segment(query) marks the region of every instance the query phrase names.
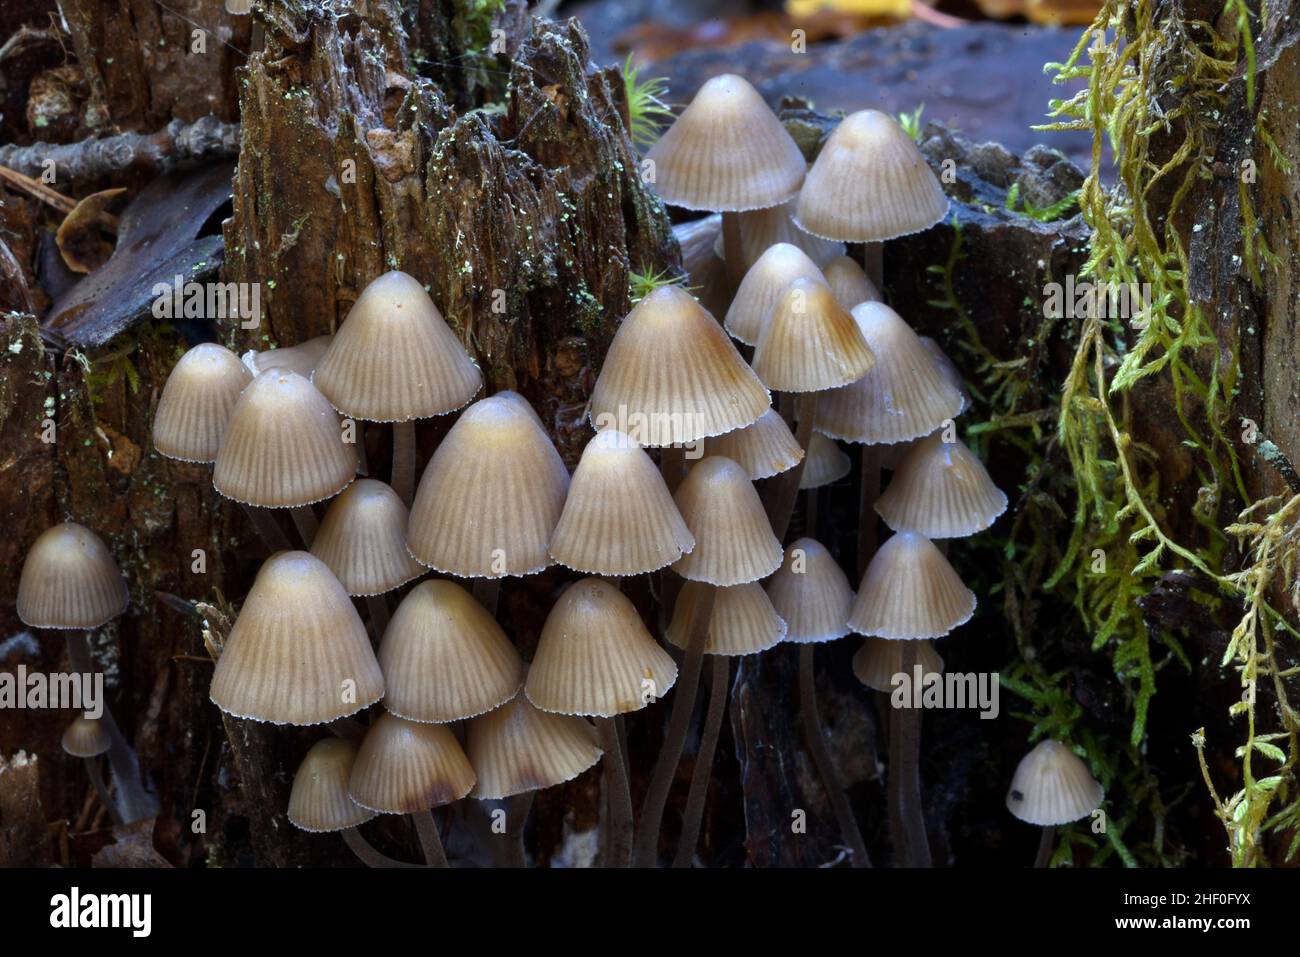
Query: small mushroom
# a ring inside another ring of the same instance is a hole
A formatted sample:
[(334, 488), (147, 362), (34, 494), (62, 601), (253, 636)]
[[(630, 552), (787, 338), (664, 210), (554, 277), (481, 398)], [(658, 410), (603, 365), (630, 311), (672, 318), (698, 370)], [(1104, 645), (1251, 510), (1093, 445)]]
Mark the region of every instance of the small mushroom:
[(825, 285), (826, 281), (821, 271), (809, 256), (796, 246), (788, 243), (779, 243), (766, 249), (754, 264), (745, 274), (725, 315), (724, 327), (731, 336), (746, 345), (756, 346), (764, 325), (788, 287), (795, 279), (805, 279)]
[[(739, 222), (740, 251), (742, 270), (749, 271), (765, 251), (778, 244), (787, 243), (796, 246), (821, 268), (845, 252), (845, 243), (822, 239), (804, 231), (794, 224), (792, 217), (796, 201), (792, 199), (780, 205), (736, 214)], [(723, 260), (727, 257), (720, 230), (713, 247), (717, 255)]]
[(770, 408), (751, 425), (704, 441), (704, 450), (707, 455), (715, 455), (731, 459), (743, 467), (751, 480), (768, 478), (793, 468), (804, 459), (804, 450), (798, 445), (789, 427), (775, 409)]
[(823, 266), (823, 275), (836, 300), (844, 309), (851, 310), (861, 303), (882, 301), (882, 297), (878, 289), (867, 276), (858, 263), (846, 255), (840, 255)]
[(1034, 867), (1043, 869), (1050, 863), (1056, 827), (1087, 817), (1101, 805), (1105, 793), (1082, 759), (1063, 743), (1048, 738), (1035, 746), (1019, 763), (1013, 776), (1006, 802), (1009, 811), (1020, 820), (1044, 828)]
[(230, 416), (239, 395), (254, 377), (233, 352), (215, 343), (202, 343), (187, 351), (176, 364), (167, 378), (154, 416), (153, 437), (155, 446), (161, 454), (169, 458), (187, 462), (209, 464), (215, 461)]
[(61, 741), (62, 750), (71, 756), (83, 759), (88, 775), (101, 802), (107, 810), (113, 825), (123, 824), (122, 815), (112, 797), (100, 771), (98, 757), (108, 752), (111, 746), (111, 739), (99, 720), (91, 718), (83, 714), (75, 719), (66, 729)]
[(917, 532), (931, 539), (965, 537), (990, 527), (1007, 507), (1007, 496), (994, 485), (982, 463), (960, 440), (946, 442), (940, 431), (919, 440), (899, 465), (887, 489), (876, 502), (875, 510), (891, 529)]

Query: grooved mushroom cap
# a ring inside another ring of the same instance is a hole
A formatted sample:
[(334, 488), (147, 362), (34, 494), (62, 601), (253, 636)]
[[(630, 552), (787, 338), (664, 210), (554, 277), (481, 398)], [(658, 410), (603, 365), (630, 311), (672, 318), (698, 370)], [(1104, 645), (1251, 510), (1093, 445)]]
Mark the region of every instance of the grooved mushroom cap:
[(766, 478), (782, 473), (796, 466), (804, 457), (804, 452), (778, 412), (770, 407), (757, 421), (749, 426), (706, 440), (703, 444), (706, 454), (730, 458), (744, 468), (751, 480)]
[(843, 637), (849, 630), (847, 623), (853, 595), (847, 576), (822, 544), (805, 536), (787, 546), (782, 566), (767, 585), (767, 592), (777, 613), (787, 624), (786, 641), (797, 643), (825, 642)]
[(500, 706), (518, 692), (523, 680), (523, 664), (520, 656), (492, 616), (471, 594), (454, 582), (436, 579), (419, 583), (401, 603), (384, 633), (377, 656), (385, 679), (384, 707), (392, 714), (417, 722), (444, 723), (477, 716)]
[(825, 279), (814, 261), (796, 246), (788, 243), (780, 243), (768, 248), (746, 272), (727, 311), (724, 326), (732, 337), (752, 347), (758, 342), (764, 325), (792, 282), (798, 278), (825, 284)]
[(756, 90), (744, 78), (727, 73), (708, 80), (681, 114), (645, 155), (654, 163), (654, 189), (667, 203), (689, 209), (715, 211), (748, 211), (777, 205), (792, 199), (798, 192), (807, 167), (802, 152)]
[(852, 316), (835, 301), (828, 286), (823, 281), (797, 278), (787, 286), (761, 328), (753, 359), (753, 369), (769, 389), (785, 392), (817, 392), (849, 384), (859, 379), (875, 365), (875, 359)]
[(360, 806), (348, 795), (348, 784), (357, 752), (356, 746), (341, 738), (330, 737), (317, 742), (307, 753), (294, 776), (287, 812), (288, 820), (298, 828), (311, 832), (334, 832), (357, 826), (373, 818), (374, 812)]
[(108, 751), (111, 745), (109, 735), (99, 720), (86, 717), (83, 713), (74, 719), (65, 731), (61, 741), (62, 749), (71, 756), (85, 758), (95, 757)]
[(679, 487), (675, 497), (676, 504), (696, 540), (696, 549), (673, 564), (672, 569), (685, 579), (726, 587), (757, 581), (770, 575), (781, 564), (781, 549), (757, 492), (742, 467), (730, 459), (711, 455), (702, 459), (691, 468)]
[(942, 637), (969, 620), (976, 608), (976, 596), (965, 585), (939, 549), (924, 536), (909, 532), (899, 532), (888, 539), (874, 555), (865, 573), (847, 625), (856, 633), (880, 638), (910, 640)]
[(899, 465), (885, 491), (877, 501), (875, 510), (892, 529), (918, 532), (930, 538), (968, 537), (989, 527), (1007, 508), (1007, 496), (994, 485), (980, 460), (960, 441), (945, 442), (940, 431), (919, 440)]
[(610, 584), (599, 579), (585, 578), (572, 585), (562, 594), (546, 620), (524, 688), (530, 703), (545, 711), (563, 714), (609, 717), (638, 710), (667, 693), (677, 679), (677, 666), (650, 634), (630, 600)]
[(1007, 809), (1018, 819), (1043, 827), (1062, 825), (1086, 817), (1099, 807), (1105, 796), (1102, 787), (1092, 776), (1086, 764), (1066, 746), (1057, 741), (1048, 739), (1041, 742), (1024, 757), (1016, 768), (1007, 797)]
[(234, 353), (215, 343), (201, 343), (184, 354), (168, 376), (154, 417), (153, 432), (154, 446), (166, 457), (188, 462), (209, 463), (215, 460), (232, 410), (242, 390), (253, 378)]
[(343, 426), (337, 413), (308, 380), (291, 371), (273, 371), (258, 376), (243, 390), (232, 411), (217, 457), (213, 474), (214, 487), (225, 497), (253, 506), (283, 508), (305, 505), (332, 497), (352, 482), (358, 464), (356, 444), (345, 441)]
[[(738, 213), (742, 265), (744, 271), (749, 270), (768, 249), (775, 245), (788, 243), (797, 247), (820, 267), (845, 254), (845, 243), (822, 239), (799, 229), (792, 220), (795, 202), (791, 200), (778, 206)], [(714, 251), (722, 260), (726, 259), (723, 238), (720, 231), (715, 240)]]
[(292, 371), (310, 380), (316, 366), (325, 353), (333, 339), (333, 335), (323, 335), (306, 340), (296, 345), (258, 351), (250, 349), (241, 356), (242, 363), (253, 376), (272, 371)]
[(823, 266), (823, 275), (836, 301), (846, 310), (851, 310), (860, 303), (881, 301), (881, 295), (863, 269), (856, 261), (842, 254)]
[[(774, 647), (786, 636), (786, 624), (777, 613), (762, 586), (757, 582), (717, 589), (703, 653), (724, 656), (740, 656), (762, 652)], [(679, 648), (685, 649), (696, 624), (707, 590), (713, 586), (687, 580), (674, 603), (673, 616), (666, 632), (666, 639)]]
[(804, 490), (824, 487), (840, 480), (849, 474), (852, 466), (849, 456), (831, 439), (814, 430), (810, 438), (805, 465), (800, 477), (800, 489)]
[(372, 479), (359, 479), (331, 502), (310, 549), (311, 553), (327, 565), (351, 596), (379, 595), (397, 588), (424, 573), (423, 567), (412, 558), (406, 547), (407, 507), (388, 485)]
[(313, 383), (345, 415), (369, 421), (400, 422), (443, 415), (466, 405), (482, 387), (482, 375), (417, 279), (399, 271), (389, 271), (367, 284), (314, 370)]
[(672, 284), (653, 290), (636, 305), (619, 326), (605, 358), (590, 399), (590, 419), (595, 428), (617, 427), (628, 433), (638, 444), (651, 447), (693, 442), (752, 424), (770, 405), (770, 395), (714, 319), (687, 292)]
[(407, 534), (408, 547), (416, 559), (435, 570), (463, 577), (497, 578), (538, 573), (550, 565), (549, 542), (562, 512), (570, 478), (561, 458), (533, 412), (525, 410), (518, 398), (494, 396), (475, 402), (460, 417), (438, 447), (423, 473), (412, 507)]
[(379, 700), (384, 692), (383, 678), (367, 633), (346, 591), (320, 560), (303, 551), (277, 552), (261, 567), (227, 640), (213, 675), (209, 696), (222, 710), (235, 716), (278, 724), (307, 725), (320, 724), (355, 713)]
[(874, 444), (903, 442), (929, 434), (960, 413), (963, 404), (961, 394), (946, 377), (920, 339), (898, 314), (880, 302), (865, 302), (853, 308), (852, 315), (877, 360), (875, 366), (856, 383), (826, 392), (818, 401), (815, 426), (818, 431), (841, 440)]
[(521, 693), (504, 706), (469, 723), (466, 731), (468, 757), (477, 775), (477, 782), (470, 796), (480, 800), (499, 799), (555, 786), (573, 779), (596, 764), (603, 753), (597, 742), (596, 729), (581, 717), (540, 711)]
[[(902, 662), (903, 642), (878, 638), (866, 637), (852, 660), (852, 669), (855, 676), (863, 685), (874, 690), (887, 693), (894, 690), (894, 676), (902, 673)], [(918, 660), (922, 668), (923, 681), (931, 675), (942, 675), (944, 666), (942, 659), (934, 649), (932, 641), (920, 640), (915, 642)]]
[(466, 796), (476, 783), (476, 776), (464, 751), (453, 733), (444, 725), (412, 722), (384, 712), (368, 730), (360, 746), (350, 777), (348, 791), (353, 801), (377, 813), (403, 814), (423, 811), (454, 802)]
[(589, 574), (623, 576), (643, 574), (664, 567), (694, 548), (694, 539), (676, 507), (662, 476), (645, 451), (620, 430), (604, 429), (588, 442), (573, 476), (564, 509), (551, 542), (550, 551), (555, 560), (572, 569)]
[(39, 536), (27, 554), (19, 580), (16, 608), (19, 618), (30, 627), (81, 630), (97, 628), (126, 611), (129, 600), (127, 584), (107, 546), (93, 531), (75, 523), (67, 522), (49, 528)]
[(847, 115), (829, 136), (806, 178), (796, 206), (795, 219), (800, 228), (823, 238), (852, 242), (879, 242), (928, 229), (944, 217), (949, 204), (940, 184), (914, 142), (892, 117), (872, 109)]
[(920, 335), (919, 340), (935, 361), (941, 373), (946, 379), (960, 394), (962, 398), (962, 405), (958, 414), (965, 411), (970, 405), (970, 400), (966, 385), (961, 373), (954, 362), (933, 338)]

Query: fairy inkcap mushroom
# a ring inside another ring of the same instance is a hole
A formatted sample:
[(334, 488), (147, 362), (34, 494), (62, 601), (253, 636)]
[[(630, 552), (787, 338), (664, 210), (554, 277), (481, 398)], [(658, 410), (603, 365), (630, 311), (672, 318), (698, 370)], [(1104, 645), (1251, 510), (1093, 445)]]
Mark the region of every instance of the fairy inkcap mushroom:
[(830, 288), (835, 299), (844, 309), (851, 310), (860, 303), (878, 301), (882, 298), (879, 292), (858, 263), (846, 255), (841, 255), (822, 266), (824, 279)]
[(784, 420), (776, 410), (770, 408), (752, 424), (705, 441), (704, 450), (707, 455), (716, 455), (731, 459), (744, 468), (751, 480), (768, 478), (794, 468), (804, 458), (804, 454)]
[(1052, 739), (1045, 739), (1032, 749), (1020, 762), (1015, 770), (1006, 801), (1007, 809), (1018, 819), (1043, 828), (1035, 864), (1037, 868), (1047, 867), (1050, 862), (1057, 827), (1088, 816), (1099, 807), (1104, 798), (1104, 792), (1083, 761), (1065, 745)]
[(1007, 496), (994, 485), (980, 460), (959, 440), (948, 442), (940, 431), (919, 440), (898, 467), (888, 487), (876, 503), (876, 511), (892, 529), (914, 531), (933, 539), (970, 536), (989, 527), (1007, 508)]
[[(776, 612), (770, 599), (759, 583), (752, 583), (718, 589), (708, 622), (703, 653), (707, 655), (740, 656), (763, 652), (773, 647), (786, 637), (786, 624)], [(664, 635), (669, 642), (679, 648), (686, 650), (692, 630), (700, 625), (697, 619), (706, 603), (704, 593), (710, 587), (704, 583), (687, 581), (674, 604), (672, 619)]]
[(93, 630), (126, 611), (129, 599), (127, 584), (110, 551), (98, 535), (77, 523), (65, 522), (48, 529), (40, 535), (27, 553), (19, 580), (16, 608), (19, 617), (28, 627), (67, 630)]
[(767, 593), (777, 613), (787, 624), (786, 641), (800, 643), (832, 641), (848, 634), (848, 618), (853, 599), (853, 595), (847, 576), (822, 544), (806, 536), (795, 541), (786, 548), (783, 564), (767, 585)]
[(858, 634), (889, 639), (915, 640), (942, 637), (969, 620), (976, 606), (976, 596), (966, 587), (941, 551), (921, 534), (904, 531), (891, 536), (878, 550), (867, 568), (848, 622), (849, 627)]
[(753, 360), (754, 370), (769, 389), (782, 392), (813, 393), (846, 385), (859, 379), (875, 365), (875, 359), (854, 318), (835, 301), (828, 286), (823, 281), (797, 277), (786, 286), (761, 329)]
[(341, 738), (329, 737), (317, 742), (308, 752), (295, 773), (288, 804), (287, 817), (294, 826), (309, 832), (334, 832), (353, 828), (373, 818), (375, 813), (352, 800), (348, 793), (348, 784), (357, 753), (355, 744)]
[(71, 756), (82, 759), (89, 778), (100, 800), (115, 825), (123, 824), (122, 815), (101, 773), (98, 757), (110, 751), (112, 744), (111, 736), (100, 720), (90, 718), (83, 714), (75, 718), (65, 731), (61, 740), (62, 750)]
[(348, 792), (353, 801), (372, 811), (390, 814), (413, 814), (451, 803), (466, 796), (475, 784), (476, 776), (457, 738), (445, 725), (412, 722), (389, 713), (382, 713), (370, 727), (360, 745), (349, 780)]
[(210, 463), (215, 460), (233, 408), (241, 392), (252, 379), (252, 375), (233, 352), (215, 343), (202, 343), (187, 351), (178, 361), (167, 379), (154, 417), (153, 430), (154, 446), (166, 457), (188, 462)]
[(951, 358), (933, 338), (926, 336), (920, 336), (919, 341), (935, 361), (941, 373), (950, 384), (962, 395), (962, 406), (958, 413), (964, 412), (970, 404), (970, 398), (961, 373)]
[(809, 439), (808, 449), (800, 478), (799, 489), (804, 490), (815, 490), (834, 483), (849, 475), (852, 465), (849, 457), (831, 438), (814, 431)]
[(675, 496), (677, 506), (696, 540), (696, 548), (673, 564), (673, 570), (686, 579), (726, 587), (761, 580), (781, 566), (781, 547), (769, 524), (758, 495), (744, 469), (735, 462), (721, 456), (709, 455), (693, 466)]
[(732, 337), (747, 345), (755, 346), (759, 340), (764, 325), (792, 282), (797, 279), (805, 279), (825, 285), (826, 281), (816, 263), (796, 246), (788, 243), (779, 243), (766, 249), (744, 276), (725, 315), (724, 327)]
[(331, 502), (311, 547), (311, 553), (325, 563), (351, 596), (376, 596), (393, 590), (424, 573), (423, 567), (412, 558), (406, 547), (407, 509), (395, 492), (384, 483), (371, 479), (359, 479)]
[(894, 690), (894, 676), (902, 672), (902, 653), (907, 645), (915, 645), (918, 663), (922, 668), (923, 681), (931, 675), (942, 675), (944, 662), (935, 650), (931, 641), (921, 640), (906, 642), (866, 637), (852, 659), (852, 669), (855, 676), (862, 684), (873, 690), (888, 694)]
[(263, 350), (249, 350), (241, 356), (242, 363), (253, 376), (272, 371), (292, 371), (310, 380), (317, 364), (324, 355), (333, 339), (332, 335), (327, 334), (309, 339), (295, 345)]

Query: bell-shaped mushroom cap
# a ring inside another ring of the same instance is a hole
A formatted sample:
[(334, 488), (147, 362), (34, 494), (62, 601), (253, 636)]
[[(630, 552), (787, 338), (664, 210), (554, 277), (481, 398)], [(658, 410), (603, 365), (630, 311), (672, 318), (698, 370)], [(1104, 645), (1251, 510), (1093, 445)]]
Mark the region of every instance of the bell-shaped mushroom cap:
[(947, 379), (917, 335), (897, 313), (881, 302), (865, 302), (853, 308), (853, 317), (876, 358), (876, 365), (858, 381), (823, 394), (818, 401), (815, 427), (819, 432), (846, 441), (876, 444), (906, 441), (931, 433), (960, 412), (963, 398)]
[(804, 490), (824, 487), (840, 480), (849, 474), (852, 467), (850, 457), (831, 439), (815, 431), (811, 435), (804, 469), (800, 476), (800, 489)]
[[(873, 690), (887, 693), (894, 690), (894, 676), (903, 672), (902, 657), (905, 642), (867, 637), (852, 659), (852, 669), (855, 676), (862, 684)], [(922, 668), (923, 679), (943, 673), (943, 661), (929, 640), (915, 641), (918, 661)]]
[(250, 350), (244, 353), (241, 358), (242, 363), (253, 376), (276, 370), (294, 372), (310, 380), (317, 364), (324, 355), (333, 339), (333, 335), (323, 335), (306, 340), (296, 345), (258, 351)]
[(19, 580), (16, 608), (19, 617), (29, 628), (94, 629), (123, 613), (127, 608), (129, 597), (127, 584), (107, 546), (94, 532), (78, 524), (67, 522), (49, 528), (38, 537), (27, 554)]
[(681, 250), (682, 266), (687, 273), (689, 290), (712, 316), (725, 315), (732, 293), (727, 281), (725, 262), (716, 250), (720, 244), (721, 217), (718, 213), (695, 220), (674, 225), (673, 232)]
[(703, 443), (706, 454), (727, 457), (741, 465), (751, 480), (766, 478), (782, 473), (796, 466), (805, 455), (784, 420), (775, 409), (769, 409), (752, 425), (707, 440)]
[(385, 712), (371, 726), (361, 743), (350, 777), (348, 791), (353, 801), (375, 812), (396, 814), (413, 813), (448, 804), (465, 797), (475, 785), (476, 775), (456, 736), (444, 725), (412, 722)]
[(762, 327), (754, 355), (753, 368), (767, 388), (784, 392), (817, 392), (849, 384), (859, 379), (875, 365), (875, 359), (853, 317), (837, 303), (823, 281), (799, 278), (788, 285)]
[(360, 479), (347, 488), (330, 505), (311, 547), (311, 553), (325, 563), (352, 596), (377, 595), (393, 590), (424, 573), (424, 568), (412, 558), (406, 547), (407, 507), (388, 485), (372, 479)]
[(417, 279), (399, 271), (389, 271), (368, 284), (354, 304), (326, 352), (316, 366), (312, 382), (345, 415), (369, 421), (388, 422), (427, 418), (447, 413), (465, 406), (483, 385), (480, 372)]
[(732, 337), (752, 347), (758, 342), (764, 325), (792, 282), (802, 279), (825, 284), (825, 280), (815, 262), (796, 246), (788, 243), (781, 243), (767, 249), (744, 275), (726, 314), (724, 325)]
[(946, 379), (960, 394), (962, 398), (962, 405), (958, 414), (965, 411), (970, 404), (970, 400), (966, 385), (961, 373), (953, 361), (937, 342), (933, 338), (926, 336), (920, 336), (919, 340), (935, 361), (941, 373)]
[(970, 619), (976, 607), (976, 596), (967, 588), (939, 549), (924, 536), (910, 532), (899, 532), (888, 539), (874, 555), (865, 573), (847, 625), (861, 635), (892, 639), (918, 639), (942, 637)]
[(277, 724), (308, 725), (328, 722), (361, 710), (379, 700), (384, 692), (383, 678), (364, 627), (346, 591), (320, 560), (303, 551), (275, 553), (260, 569), (216, 664), (209, 696), (225, 713)]
[(664, 567), (694, 548), (694, 539), (681, 516), (658, 469), (644, 450), (620, 430), (604, 429), (588, 442), (573, 476), (564, 509), (551, 542), (550, 551), (555, 560), (572, 569), (589, 574), (623, 576), (643, 574)]
[(547, 547), (562, 512), (569, 483), (568, 471), (547, 434), (539, 427), (535, 413), (526, 412), (516, 398), (493, 396), (470, 405), (445, 437), (424, 471), (412, 506), (407, 535), (408, 547), (416, 559), (435, 570), (460, 576), (495, 578), (533, 574), (544, 570), (551, 562)]
[[(798, 228), (791, 219), (795, 202), (793, 199), (783, 204), (764, 209), (738, 213), (742, 268), (747, 272), (769, 248), (778, 244), (788, 243), (798, 247), (820, 268), (845, 253), (845, 244), (816, 237)], [(722, 260), (726, 259), (723, 238), (720, 231), (715, 240), (714, 251)]]
[(916, 145), (893, 118), (879, 111), (867, 110), (848, 115), (830, 135), (808, 174), (797, 201), (795, 217), (798, 226), (817, 236), (849, 242), (877, 242), (928, 229), (944, 217), (949, 205), (942, 187)]
[(770, 406), (770, 396), (713, 317), (686, 292), (675, 285), (665, 285), (645, 296), (621, 322), (607, 353), (591, 395), (589, 416), (597, 429), (615, 426), (627, 432), (639, 445), (663, 446), (694, 441), (750, 425)]
[(899, 466), (885, 491), (876, 502), (876, 510), (891, 529), (915, 531), (933, 539), (970, 536), (989, 527), (1007, 508), (1007, 496), (994, 485), (980, 460), (960, 441), (945, 442), (941, 431), (919, 440)]
[(359, 805), (348, 795), (348, 785), (357, 753), (355, 745), (341, 738), (330, 737), (317, 742), (308, 752), (294, 776), (288, 806), (287, 817), (292, 824), (303, 830), (313, 832), (334, 832), (357, 826), (374, 817), (374, 812)]
[(715, 211), (746, 211), (782, 204), (796, 196), (807, 168), (802, 152), (757, 91), (744, 78), (726, 73), (708, 80), (681, 114), (645, 156), (654, 164), (654, 189), (667, 203), (689, 209)]
[(675, 662), (650, 635), (631, 601), (608, 582), (587, 577), (572, 585), (562, 594), (546, 620), (524, 688), (530, 703), (545, 711), (563, 714), (610, 717), (639, 710), (667, 693), (678, 678)]
[(860, 303), (881, 301), (882, 296), (857, 262), (845, 255), (841, 255), (825, 265), (823, 269), (823, 275), (836, 301), (846, 310), (851, 310)]
[(466, 751), (478, 778), (470, 796), (480, 800), (499, 799), (530, 791), (545, 789), (571, 780), (597, 763), (603, 753), (597, 742), (596, 729), (581, 717), (540, 711), (521, 693), (504, 706), (469, 722), (466, 733)]
[(500, 706), (518, 692), (523, 680), (523, 660), (488, 611), (463, 588), (451, 581), (435, 579), (419, 583), (400, 604), (382, 638), (377, 657), (385, 679), (384, 707), (391, 713), (412, 721), (444, 723), (477, 716)]
[(233, 409), (216, 460), (213, 475), (214, 487), (224, 496), (249, 505), (264, 507), (295, 507), (330, 498), (348, 485), (355, 477), (358, 461), (355, 443), (346, 441), (339, 415), (307, 379), (290, 371), (276, 371), (259, 375), (244, 389)]
[(246, 15), (251, 12), (252, 4), (252, 0), (225, 0), (225, 6), (226, 12), (235, 15)]
[(787, 624), (786, 641), (798, 643), (826, 642), (843, 637), (849, 630), (847, 622), (853, 599), (853, 594), (847, 576), (822, 544), (813, 539), (805, 537), (792, 542), (786, 549), (783, 564), (767, 585), (767, 592), (777, 613)]
[(209, 463), (215, 460), (232, 410), (242, 390), (253, 377), (233, 352), (215, 343), (201, 343), (184, 354), (168, 376), (154, 417), (153, 436), (155, 447), (166, 457), (190, 462)]
[(74, 719), (62, 736), (61, 744), (64, 752), (74, 757), (89, 758), (102, 754), (109, 750), (111, 742), (108, 734), (99, 720), (87, 717), (83, 714)]
[(1066, 746), (1049, 738), (1041, 742), (1024, 757), (1016, 768), (1007, 797), (1007, 809), (1018, 819), (1043, 827), (1062, 825), (1086, 817), (1099, 807), (1104, 797), (1103, 788), (1092, 776), (1086, 764)]
[[(772, 603), (760, 584), (756, 582), (717, 589), (703, 653), (724, 656), (740, 656), (766, 651), (780, 642), (786, 636), (786, 624), (774, 609)], [(674, 605), (673, 616), (666, 632), (667, 641), (684, 650), (694, 630), (709, 584), (689, 581), (683, 585)]]
[(742, 467), (729, 458), (710, 455), (695, 463), (679, 487), (674, 500), (696, 540), (695, 549), (672, 565), (674, 571), (685, 579), (726, 587), (757, 581), (767, 577), (781, 564), (781, 549), (757, 492)]

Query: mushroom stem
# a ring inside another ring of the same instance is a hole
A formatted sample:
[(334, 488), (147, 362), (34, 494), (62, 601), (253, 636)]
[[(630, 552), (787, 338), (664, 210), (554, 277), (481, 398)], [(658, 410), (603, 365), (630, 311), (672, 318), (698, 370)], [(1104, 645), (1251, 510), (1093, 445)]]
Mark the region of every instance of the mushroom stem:
[(804, 526), (804, 533), (807, 537), (816, 538), (818, 522), (819, 500), (819, 489), (814, 488), (807, 490)]
[(426, 810), (411, 815), (427, 866), (432, 867), (447, 868), (448, 864), (438, 829), (433, 819), (431, 811)]
[(88, 757), (83, 759), (90, 780), (101, 802), (107, 810), (111, 820), (115, 826), (123, 824), (122, 815), (113, 800), (99, 768), (98, 757)]
[(723, 254), (729, 294), (734, 297), (746, 272), (743, 257), (743, 247), (739, 214), (732, 212), (722, 212), (721, 218), (723, 241)]
[(711, 686), (707, 714), (684, 812), (681, 837), (672, 865), (675, 869), (691, 867), (697, 848), (714, 757), (728, 698), (730, 679), (730, 661), (725, 655), (712, 655)]
[(500, 579), (488, 579), (480, 578), (473, 581), (472, 592), (474, 597), (494, 618), (497, 613), (499, 603), (500, 585)]
[(272, 553), (291, 549), (291, 543), (273, 516), (269, 511), (246, 504), (241, 502), (242, 508), (259, 535), (263, 542)]
[(514, 868), (526, 868), (526, 857), (524, 843), (524, 828), (532, 807), (536, 791), (527, 791), (510, 797), (507, 805), (506, 826), (508, 838), (506, 857), (506, 866)]
[(868, 242), (863, 244), (862, 252), (864, 272), (877, 290), (883, 290), (883, 242)]
[(796, 501), (802, 474), (807, 458), (806, 454), (812, 434), (818, 396), (815, 391), (798, 395), (797, 427), (795, 437), (797, 443), (806, 453), (797, 465), (771, 480), (771, 490), (768, 506), (768, 516), (774, 533), (779, 541), (784, 542)]
[(1054, 826), (1043, 827), (1038, 850), (1034, 865), (1036, 869), (1049, 868), (1054, 848), (1056, 830)]
[(857, 562), (857, 574), (859, 581), (875, 553), (878, 542), (878, 518), (874, 507), (880, 493), (881, 463), (879, 446), (864, 444), (861, 453), (861, 489), (860, 493)]
[(668, 487), (670, 493), (675, 494), (682, 480), (685, 469), (685, 447), (680, 446), (667, 446), (661, 449), (660, 458), (660, 470), (665, 483)]
[(340, 833), (345, 843), (358, 859), (371, 868), (413, 868), (421, 865), (398, 861), (388, 857), (372, 846), (360, 833), (356, 827), (343, 829)]
[(799, 648), (799, 681), (801, 718), (810, 752), (817, 767), (839, 825), (842, 837), (851, 852), (851, 865), (858, 868), (871, 867), (870, 859), (858, 826), (833, 761), (825, 744), (825, 738), (818, 711), (815, 680), (815, 643), (802, 643)]
[(606, 867), (626, 867), (630, 865), (633, 828), (633, 813), (627, 769), (623, 756), (616, 719), (612, 717), (596, 717), (600, 743), (604, 753), (603, 757), (606, 791), (608, 796), (607, 843)]
[(688, 640), (668, 726), (643, 806), (640, 827), (637, 833), (633, 862), (635, 867), (656, 867), (661, 826), (668, 795), (675, 777), (695, 706), (705, 647), (717, 591), (713, 585), (705, 585)]
[(319, 525), (314, 511), (311, 505), (302, 505), (290, 509), (291, 517), (306, 550), (310, 550), (317, 533)]
[[(894, 710), (890, 720), (889, 776), (889, 799), (891, 823), (895, 823), (900, 832), (894, 834), (895, 852), (902, 867), (930, 867), (932, 863), (923, 813), (919, 769), (921, 726), (920, 709), (909, 706)], [(900, 668), (903, 673), (912, 676), (919, 662), (915, 642), (908, 640), (903, 646)]]
[(415, 484), (416, 458), (415, 423), (414, 420), (393, 423), (393, 447), (391, 479), (391, 486), (408, 508), (412, 505)]
[(375, 639), (381, 640), (390, 620), (390, 614), (387, 601), (383, 595), (368, 595), (365, 600), (370, 616)]

